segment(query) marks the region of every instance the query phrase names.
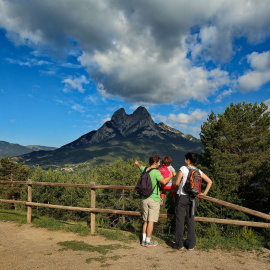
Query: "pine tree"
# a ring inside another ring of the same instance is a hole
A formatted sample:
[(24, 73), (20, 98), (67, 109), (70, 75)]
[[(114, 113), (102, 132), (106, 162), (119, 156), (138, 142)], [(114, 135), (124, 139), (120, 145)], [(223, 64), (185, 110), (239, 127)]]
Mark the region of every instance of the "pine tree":
[[(249, 199), (250, 193), (256, 190), (251, 188), (254, 181), (254, 176), (257, 171), (270, 157), (269, 145), (270, 131), (270, 113), (267, 106), (263, 102), (259, 105), (244, 102), (235, 104), (231, 103), (230, 107), (226, 108), (225, 113), (216, 115), (213, 111), (209, 116), (207, 120), (201, 127), (201, 140), (205, 147), (202, 157), (203, 161), (202, 164), (208, 168), (208, 172), (214, 181), (210, 192), (212, 196), (234, 203), (246, 206)], [(228, 210), (224, 210), (224, 215), (237, 215)], [(266, 209), (260, 209), (262, 212)]]
[[(25, 163), (17, 163), (13, 161), (10, 158), (6, 157), (0, 160), (0, 178), (1, 180), (16, 181), (27, 181), (30, 174), (30, 169), (23, 164)], [(10, 199), (20, 200), (20, 196), (23, 186), (15, 184), (13, 185), (2, 185), (0, 191), (0, 198), (5, 199)], [(8, 208), (13, 207), (12, 205), (7, 205)]]

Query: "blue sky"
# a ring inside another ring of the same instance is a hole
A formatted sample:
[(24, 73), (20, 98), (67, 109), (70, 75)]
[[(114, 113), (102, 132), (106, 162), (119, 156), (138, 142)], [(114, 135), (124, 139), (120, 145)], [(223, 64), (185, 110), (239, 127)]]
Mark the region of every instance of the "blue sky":
[(117, 0), (113, 1), (103, 0), (57, 0), (38, 1), (30, 0), (12, 1), (0, 0), (0, 140), (27, 145), (39, 145), (59, 147), (68, 143), (93, 130), (100, 128), (105, 121), (109, 120), (115, 111), (123, 107), (127, 114), (131, 114), (138, 106), (145, 106), (156, 123), (162, 122), (183, 132), (199, 137), (200, 127), (212, 110), (216, 113), (221, 113), (233, 102), (270, 103), (270, 0), (235, 0), (193, 0), (185, 1), (173, 0), (161, 1), (155, 0), (131, 1)]

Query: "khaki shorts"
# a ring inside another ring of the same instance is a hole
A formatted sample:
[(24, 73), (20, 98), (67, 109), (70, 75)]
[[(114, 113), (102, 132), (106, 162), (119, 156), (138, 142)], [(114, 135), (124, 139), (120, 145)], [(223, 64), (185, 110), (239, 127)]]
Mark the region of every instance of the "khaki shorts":
[(160, 202), (157, 202), (155, 201), (151, 198), (147, 198), (142, 200), (143, 206), (142, 217), (144, 221), (150, 221), (157, 222), (159, 217), (160, 207)]

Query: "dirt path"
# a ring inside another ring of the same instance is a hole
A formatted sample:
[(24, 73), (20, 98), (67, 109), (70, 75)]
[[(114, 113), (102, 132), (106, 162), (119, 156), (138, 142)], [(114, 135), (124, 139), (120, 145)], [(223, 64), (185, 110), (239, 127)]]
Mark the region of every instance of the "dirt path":
[[(81, 237), (76, 234), (63, 231), (50, 231), (40, 228), (35, 228), (27, 224), (20, 226), (17, 224), (9, 222), (0, 222), (0, 270), (36, 269), (53, 270), (63, 269), (67, 270), (72, 269), (113, 269), (117, 270), (150, 269), (212, 269), (221, 270), (225, 269), (270, 270), (270, 250), (264, 250), (260, 254), (253, 252), (232, 252), (230, 253), (218, 250), (206, 251), (176, 251), (164, 244), (151, 248), (142, 247), (137, 243), (128, 244), (116, 241), (107, 240), (101, 236), (93, 236)], [(63, 250), (61, 252), (62, 247), (57, 243), (65, 241), (82, 241), (90, 245), (113, 245), (118, 244), (122, 247), (111, 251), (104, 255), (99, 252)], [(87, 263), (91, 258), (95, 258)], [(124, 246), (129, 248), (126, 250)]]

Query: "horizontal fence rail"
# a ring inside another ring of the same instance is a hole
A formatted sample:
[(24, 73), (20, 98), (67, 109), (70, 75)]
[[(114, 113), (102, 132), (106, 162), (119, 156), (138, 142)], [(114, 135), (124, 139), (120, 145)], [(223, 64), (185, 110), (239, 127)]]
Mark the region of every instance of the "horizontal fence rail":
[[(129, 211), (95, 208), (95, 190), (98, 189), (125, 190), (135, 190), (135, 186), (128, 186), (106, 185), (84, 184), (57, 183), (41, 182), (33, 182), (32, 180), (24, 181), (2, 181), (1, 179), (0, 184), (9, 184), (28, 185), (28, 202), (24, 201), (10, 200), (0, 199), (0, 202), (3, 203), (22, 204), (27, 206), (27, 222), (31, 224), (31, 219), (32, 207), (41, 207), (74, 211), (80, 211), (87, 212), (91, 213), (91, 233), (95, 233), (95, 214), (98, 213), (119, 214), (122, 215), (141, 216), (141, 213), (137, 211)], [(86, 188), (91, 189), (91, 208), (87, 208), (68, 206), (57, 205), (38, 203), (32, 202), (32, 185), (43, 186), (69, 187), (78, 188)], [(195, 221), (233, 225), (246, 226), (256, 227), (263, 228), (270, 228), (270, 223), (244, 221), (236, 220), (222, 219), (202, 217), (195, 217)], [(253, 210), (237, 205), (217, 199), (207, 196), (202, 196), (199, 198), (227, 207), (250, 214), (258, 217), (263, 218), (269, 221), (270, 219), (270, 215)], [(160, 214), (159, 217), (161, 218), (174, 219), (174, 214)]]

